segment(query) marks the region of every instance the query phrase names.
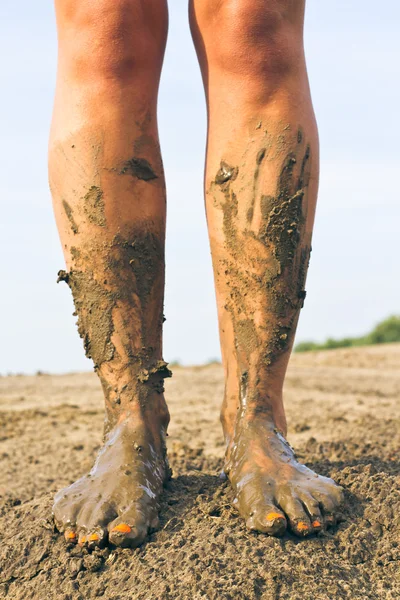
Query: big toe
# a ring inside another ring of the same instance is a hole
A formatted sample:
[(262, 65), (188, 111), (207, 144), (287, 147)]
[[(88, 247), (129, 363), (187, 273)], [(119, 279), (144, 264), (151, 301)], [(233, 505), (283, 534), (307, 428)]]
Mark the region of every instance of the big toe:
[(281, 536), (285, 533), (287, 526), (287, 522), (285, 516), (281, 510), (271, 502), (267, 501), (259, 502), (251, 508), (250, 513), (246, 521), (246, 525), (248, 529), (274, 536)]
[(275, 505), (268, 488), (264, 481), (254, 477), (247, 481), (245, 485), (239, 487), (237, 497), (234, 502), (245, 521), (248, 529), (275, 536), (280, 536), (285, 533), (287, 526), (286, 518), (282, 511)]
[(146, 515), (138, 507), (134, 506), (108, 525), (108, 533), (110, 542), (120, 547), (138, 547), (143, 543), (147, 536), (150, 526), (155, 528), (158, 524), (158, 519), (156, 515), (150, 517)]

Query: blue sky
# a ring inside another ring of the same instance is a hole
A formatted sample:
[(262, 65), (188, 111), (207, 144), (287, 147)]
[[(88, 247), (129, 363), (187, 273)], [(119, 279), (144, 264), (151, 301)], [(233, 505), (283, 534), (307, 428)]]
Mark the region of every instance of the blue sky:
[[(379, 5), (371, 0), (336, 0), (332, 2), (308, 0), (306, 22), (306, 53), (321, 142), (321, 183), (306, 304), (301, 317), (296, 341), (307, 339), (323, 340), (328, 336), (359, 335), (387, 315), (400, 312), (399, 233), (400, 213), (398, 183), (399, 166), (400, 46), (400, 4), (394, 0), (382, 0)], [(47, 182), (47, 143), (56, 70), (56, 37), (52, 2), (21, 0), (1, 5), (2, 34), (0, 38), (2, 89), (0, 96), (1, 141), (0, 302), (1, 326), (0, 373), (45, 371), (58, 372), (90, 369), (75, 328), (72, 303), (67, 286), (56, 286), (56, 273), (64, 264), (55, 227)], [(206, 114), (200, 75), (187, 24), (187, 0), (170, 0), (170, 31), (160, 93), (159, 108), (160, 130), (168, 192), (167, 270), (165, 342), (165, 358), (189, 364), (200, 363), (219, 356), (215, 303), (202, 193)]]

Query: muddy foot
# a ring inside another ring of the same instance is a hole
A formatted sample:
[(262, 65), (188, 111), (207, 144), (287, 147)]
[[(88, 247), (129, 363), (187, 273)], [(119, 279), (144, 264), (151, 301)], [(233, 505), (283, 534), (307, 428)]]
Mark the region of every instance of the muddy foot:
[(122, 547), (134, 547), (140, 545), (147, 536), (149, 529), (156, 529), (158, 525), (159, 498), (165, 481), (170, 473), (163, 450), (164, 446), (161, 433), (156, 440), (146, 427), (126, 420), (115, 427), (106, 437), (104, 445), (100, 451), (91, 472), (57, 494), (53, 508), (54, 521), (57, 527), (64, 535), (68, 542), (77, 542), (81, 545), (96, 546), (104, 545), (107, 541)]
[(288, 527), (297, 536), (303, 537), (316, 533), (335, 524), (338, 509), (343, 499), (342, 489), (331, 479), (318, 475), (296, 461), (294, 453), (285, 439), (272, 425), (253, 421), (237, 425), (235, 438), (226, 463), (226, 470), (236, 494), (234, 504), (244, 518), (249, 529), (277, 536), (283, 535)]

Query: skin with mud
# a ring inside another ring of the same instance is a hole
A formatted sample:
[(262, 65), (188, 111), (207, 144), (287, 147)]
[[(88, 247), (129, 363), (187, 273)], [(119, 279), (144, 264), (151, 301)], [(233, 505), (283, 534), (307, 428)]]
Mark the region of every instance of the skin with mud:
[[(232, 167), (223, 161), (210, 189), (214, 203), (223, 213), (223, 247), (216, 260), (224, 269), (224, 287), (230, 290), (224, 308), (232, 321), (235, 339), (234, 346), (240, 383), (239, 406), (232, 428), (224, 426), (227, 445), (225, 468), (236, 494), (234, 504), (244, 518), (248, 528), (272, 535), (282, 535), (288, 527), (298, 536), (306, 536), (330, 527), (335, 521), (335, 514), (342, 501), (342, 491), (332, 480), (317, 475), (299, 463), (284, 436), (286, 432), (274, 418), (274, 401), (268, 392), (268, 381), (275, 364), (291, 347), (295, 326), (305, 295), (304, 289), (309, 253), (306, 236), (306, 214), (310, 151), (298, 129), (295, 149), (284, 156), (275, 197), (258, 194), (263, 162), (272, 154), (272, 163), (281, 160), (270, 135), (264, 134), (264, 147), (256, 153), (253, 180), (249, 182), (238, 167)], [(60, 271), (58, 280), (66, 282), (71, 289), (78, 318), (78, 328), (87, 356), (92, 359), (102, 382), (106, 401), (105, 442), (90, 473), (56, 496), (53, 512), (56, 524), (67, 540), (91, 547), (109, 542), (123, 546), (139, 546), (158, 523), (159, 498), (169, 474), (164, 441), (169, 419), (164, 397), (163, 379), (172, 375), (160, 354), (160, 344), (155, 348), (148, 345), (149, 338), (160, 340), (162, 323), (163, 247), (154, 223), (144, 223), (101, 243), (83, 238), (79, 246), (71, 247), (72, 265), (69, 272)], [(98, 186), (91, 186), (75, 219), (72, 208), (64, 211), (75, 236), (74, 222), (105, 227), (103, 192)], [(131, 159), (119, 173), (149, 182), (156, 179), (148, 161)], [(237, 201), (242, 190), (251, 190), (250, 207)], [(148, 306), (155, 307), (151, 320), (144, 316)], [(244, 228), (240, 214), (246, 215)], [(128, 325), (129, 314), (135, 327)], [(290, 130), (286, 137), (290, 145)]]
[[(299, 463), (285, 438), (286, 428), (281, 392), (272, 386), (280, 372), (285, 371), (300, 310), (306, 297), (305, 282), (311, 247), (311, 229), (307, 214), (309, 204), (308, 191), (312, 165), (310, 145), (306, 141), (301, 128), (294, 129), (289, 123), (278, 135), (271, 134), (272, 127), (257, 126), (239, 165), (223, 160), (215, 177), (208, 187), (208, 211), (221, 211), (220, 220), (223, 238), (212, 243), (217, 292), (220, 296), (220, 320), (232, 330), (234, 350), (232, 365), (236, 372), (238, 396), (225, 398), (222, 419), (227, 447), (225, 469), (235, 491), (235, 505), (249, 528), (273, 535), (282, 535), (288, 527), (298, 536), (306, 536), (327, 528), (335, 522), (335, 514), (343, 500), (342, 491), (331, 479), (319, 476)], [(278, 164), (280, 168), (276, 190), (273, 195), (262, 194), (266, 174)], [(248, 164), (253, 160), (253, 170)]]
[(277, 536), (283, 535), (288, 526), (293, 533), (301, 537), (320, 532), (334, 524), (336, 520), (335, 515), (338, 507), (342, 502), (342, 491), (331, 479), (316, 475), (313, 471), (297, 462), (294, 452), (286, 440), (272, 425), (266, 426), (265, 419), (247, 419), (244, 415), (227, 456), (226, 470), (229, 474), (235, 493), (234, 505), (246, 520), (246, 524), (249, 529)]
[[(56, 495), (53, 511), (55, 523), (68, 541), (91, 547), (109, 542), (122, 547), (140, 545), (151, 531), (158, 527), (159, 500), (164, 484), (170, 477), (165, 445), (166, 432), (169, 417), (164, 398), (164, 379), (171, 376), (167, 363), (161, 359), (159, 343), (163, 318), (161, 301), (164, 275), (163, 225), (145, 222), (123, 233), (123, 228), (107, 242), (107, 234), (101, 243), (89, 237), (77, 240), (70, 250), (72, 266), (68, 272), (61, 270), (58, 274), (58, 282), (66, 282), (71, 290), (78, 319), (77, 326), (87, 357), (92, 359), (103, 386), (106, 405), (104, 444), (90, 473)], [(80, 205), (76, 208), (77, 220), (85, 227), (105, 227), (103, 192), (98, 186), (91, 186)], [(131, 176), (146, 181), (157, 179), (147, 160), (132, 159), (128, 162)], [(74, 234), (76, 229), (72, 225), (73, 211), (70, 206), (65, 212)], [(118, 175), (126, 175), (125, 167)], [(149, 346), (149, 340), (154, 340), (154, 345)]]
[[(60, 531), (64, 531), (66, 540), (84, 545), (92, 546), (105, 544), (107, 538), (113, 543), (120, 546), (138, 545), (143, 542), (150, 530), (158, 528), (159, 497), (162, 491), (164, 482), (170, 473), (167, 461), (164, 440), (160, 440), (158, 434), (151, 439), (148, 427), (138, 425), (138, 420), (126, 419), (105, 435), (104, 444), (90, 473), (80, 479), (67, 489), (58, 493), (55, 499), (55, 522)], [(76, 536), (79, 527), (79, 537)]]

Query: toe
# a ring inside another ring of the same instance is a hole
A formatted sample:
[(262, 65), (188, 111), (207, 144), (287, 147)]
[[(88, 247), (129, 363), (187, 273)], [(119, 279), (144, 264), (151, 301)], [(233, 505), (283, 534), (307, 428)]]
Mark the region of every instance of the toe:
[(302, 503), (298, 498), (293, 496), (289, 493), (281, 497), (279, 504), (288, 518), (289, 522), (289, 527), (292, 532), (299, 537), (305, 537), (315, 532), (310, 520)]
[(56, 500), (53, 506), (52, 511), (54, 522), (58, 530), (67, 534), (67, 532), (71, 533), (76, 532), (76, 518), (80, 508), (77, 504), (70, 500), (66, 497), (62, 497), (62, 501), (58, 501)]
[(331, 496), (327, 494), (320, 494), (316, 497), (318, 498), (326, 529), (336, 524), (336, 516), (338, 508), (338, 502)]
[(150, 526), (149, 524), (150, 531), (157, 531), (160, 527), (160, 520), (158, 515), (155, 515), (151, 521), (150, 522)]
[(110, 542), (121, 547), (136, 547), (142, 544), (146, 537), (149, 529), (149, 525), (150, 521), (153, 521), (153, 517), (147, 520), (143, 515), (142, 512), (137, 510), (136, 507), (133, 507), (108, 525), (108, 533)]
[(92, 547), (101, 545), (106, 541), (107, 535), (107, 524), (117, 516), (117, 513), (112, 503), (101, 499), (96, 502), (87, 501), (80, 511), (77, 517), (77, 529), (86, 539), (85, 543)]
[(332, 495), (335, 500), (337, 507), (340, 507), (344, 502), (344, 488), (340, 486), (335, 484), (333, 487), (332, 491)]
[(100, 500), (97, 502), (87, 502), (80, 511), (77, 518), (78, 543), (83, 546), (85, 545), (90, 548), (99, 547), (104, 546), (107, 540), (108, 535), (107, 528), (107, 524), (115, 518), (117, 513), (111, 502)]
[(256, 531), (274, 536), (280, 536), (284, 534), (287, 528), (287, 522), (284, 514), (276, 505), (271, 494), (270, 482), (266, 479), (261, 479), (257, 477), (247, 475), (244, 479), (245, 483), (239, 481), (237, 497), (234, 502), (241, 515), (245, 519), (247, 528), (253, 531)]
[(309, 517), (312, 528), (314, 533), (318, 533), (318, 532), (323, 530), (324, 526), (324, 520), (320, 509), (319, 502), (310, 495), (308, 494), (301, 494), (301, 500), (306, 510)]
[(95, 529), (87, 532), (87, 543), (88, 547), (92, 548), (97, 547), (103, 547), (107, 540), (108, 534), (107, 530), (100, 527), (98, 527)]
[(102, 547), (105, 543), (107, 539), (107, 531), (99, 527), (94, 530), (93, 529), (89, 531), (85, 529), (80, 529), (78, 536), (78, 543), (80, 546), (89, 548)]
[(109, 541), (119, 547), (136, 547), (142, 544), (146, 537), (148, 529), (148, 527), (143, 524), (140, 525), (136, 524), (129, 524), (125, 522), (127, 518), (109, 527)]
[(263, 506), (254, 508), (247, 520), (246, 525), (248, 529), (274, 536), (281, 536), (285, 533), (287, 526), (287, 522), (283, 513), (275, 506), (271, 504), (269, 505), (264, 504)]
[(78, 542), (79, 546), (86, 546), (87, 544), (87, 533), (85, 530), (81, 530), (78, 535)]
[(69, 527), (65, 530), (64, 535), (65, 539), (67, 543), (71, 543), (73, 544), (77, 543), (78, 539), (78, 538), (77, 534), (74, 528)]
[[(344, 489), (340, 486), (335, 483), (332, 479), (328, 478), (324, 478), (320, 477), (326, 482), (322, 489), (318, 491), (323, 500), (327, 497), (330, 499), (333, 504), (335, 512), (343, 503), (344, 501)], [(318, 492), (314, 494), (318, 498)]]

